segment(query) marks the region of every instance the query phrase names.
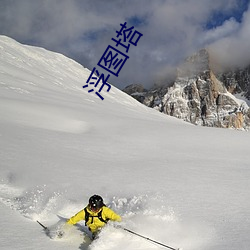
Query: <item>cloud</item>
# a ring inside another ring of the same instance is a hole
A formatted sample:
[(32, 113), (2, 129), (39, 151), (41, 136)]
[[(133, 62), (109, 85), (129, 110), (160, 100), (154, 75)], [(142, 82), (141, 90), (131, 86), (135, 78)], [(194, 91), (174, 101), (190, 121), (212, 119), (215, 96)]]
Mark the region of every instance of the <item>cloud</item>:
[[(245, 13), (242, 22), (232, 16), (241, 7), (238, 0), (199, 0), (153, 0), (74, 0), (70, 1), (64, 0), (51, 0), (37, 1), (29, 0), (15, 1), (1, 0), (0, 5), (0, 33), (7, 35), (21, 42), (44, 47), (64, 54), (76, 60), (91, 69), (95, 67), (108, 45), (114, 45), (111, 39), (116, 36), (116, 31), (120, 29), (120, 23), (127, 21), (129, 26), (134, 25), (136, 30), (144, 34), (136, 47), (132, 46), (128, 53), (129, 57), (118, 77), (110, 76), (110, 82), (121, 88), (131, 83), (141, 83), (148, 87), (158, 80), (167, 78), (167, 73), (184, 58), (201, 48), (212, 45), (213, 51), (228, 61), (226, 48), (235, 48), (238, 44), (242, 45), (242, 52), (249, 47), (245, 40), (249, 39), (249, 12)], [(218, 25), (214, 19), (216, 12), (228, 18)], [(207, 29), (207, 23), (215, 23), (213, 29)]]
[(240, 27), (240, 25), (233, 17), (228, 20), (224, 21), (224, 23), (220, 26), (216, 26), (218, 27), (208, 30), (204, 31), (204, 34), (201, 36), (200, 41), (201, 44), (210, 44), (214, 42), (218, 41), (226, 37), (230, 36), (238, 31)]
[[(250, 45), (249, 41), (250, 39), (250, 9), (243, 14), (242, 22), (237, 24), (238, 26), (237, 28), (232, 30), (232, 32), (227, 34), (226, 36), (216, 40), (210, 44), (210, 50), (215, 58), (218, 64), (222, 64), (226, 67), (242, 67), (246, 66), (250, 64), (250, 55), (249, 57)], [(226, 28), (226, 23), (221, 29)]]

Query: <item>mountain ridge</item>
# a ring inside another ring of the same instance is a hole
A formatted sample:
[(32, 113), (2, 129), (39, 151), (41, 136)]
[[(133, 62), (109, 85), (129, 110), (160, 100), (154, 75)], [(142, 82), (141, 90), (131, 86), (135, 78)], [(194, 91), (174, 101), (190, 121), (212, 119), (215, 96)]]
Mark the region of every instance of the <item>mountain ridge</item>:
[(143, 87), (133, 85), (126, 87), (123, 91), (129, 94), (142, 103), (159, 111), (168, 115), (176, 117), (196, 125), (215, 127), (242, 129), (249, 129), (250, 125), (250, 110), (247, 103), (250, 96), (250, 66), (245, 69), (238, 69), (222, 72), (218, 72), (214, 69), (210, 58), (210, 52), (206, 49), (202, 49), (185, 60), (176, 70), (176, 78), (170, 86), (168, 85), (155, 86), (149, 90), (140, 91)]

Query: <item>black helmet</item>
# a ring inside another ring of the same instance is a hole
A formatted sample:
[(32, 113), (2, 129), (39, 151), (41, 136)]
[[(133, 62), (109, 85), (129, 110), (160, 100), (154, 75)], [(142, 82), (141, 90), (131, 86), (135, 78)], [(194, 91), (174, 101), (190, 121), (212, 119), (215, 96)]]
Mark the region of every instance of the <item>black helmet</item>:
[(91, 196), (89, 200), (89, 204), (90, 208), (94, 210), (98, 210), (104, 206), (103, 200), (101, 196), (97, 195), (92, 195), (94, 196)]

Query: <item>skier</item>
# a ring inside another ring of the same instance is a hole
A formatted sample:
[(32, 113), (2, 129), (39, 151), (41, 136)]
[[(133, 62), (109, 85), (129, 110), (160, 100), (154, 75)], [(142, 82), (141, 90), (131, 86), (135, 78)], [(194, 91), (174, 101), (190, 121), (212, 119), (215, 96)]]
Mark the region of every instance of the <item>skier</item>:
[(94, 195), (89, 198), (89, 203), (86, 207), (70, 218), (67, 222), (67, 224), (71, 225), (75, 224), (81, 220), (85, 220), (85, 224), (89, 229), (92, 233), (92, 238), (94, 239), (97, 235), (101, 228), (105, 226), (106, 223), (110, 220), (119, 222), (121, 221), (121, 217), (109, 208), (105, 206), (105, 205), (101, 196), (97, 195)]

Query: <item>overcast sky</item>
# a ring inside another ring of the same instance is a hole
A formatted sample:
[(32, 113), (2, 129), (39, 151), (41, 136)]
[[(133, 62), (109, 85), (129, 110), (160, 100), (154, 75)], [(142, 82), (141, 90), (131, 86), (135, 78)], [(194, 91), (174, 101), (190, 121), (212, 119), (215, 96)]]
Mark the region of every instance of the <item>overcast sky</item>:
[[(134, 26), (134, 29), (143, 34), (136, 46), (131, 45), (127, 54), (129, 58), (121, 70), (118, 77), (111, 75), (109, 81), (120, 89), (131, 83), (141, 83), (148, 87), (160, 79), (164, 79), (171, 68), (175, 67), (179, 62), (199, 49), (206, 47), (211, 47), (219, 60), (225, 63), (250, 63), (250, 15), (249, 0), (0, 0), (0, 34), (9, 36), (22, 43), (39, 46), (61, 53), (76, 60), (91, 70), (96, 66), (108, 45), (115, 46), (111, 38), (115, 38), (121, 27), (121, 23), (127, 22), (127, 27)], [(124, 53), (125, 51), (122, 46), (115, 47)], [(107, 71), (103, 70), (106, 76)]]

